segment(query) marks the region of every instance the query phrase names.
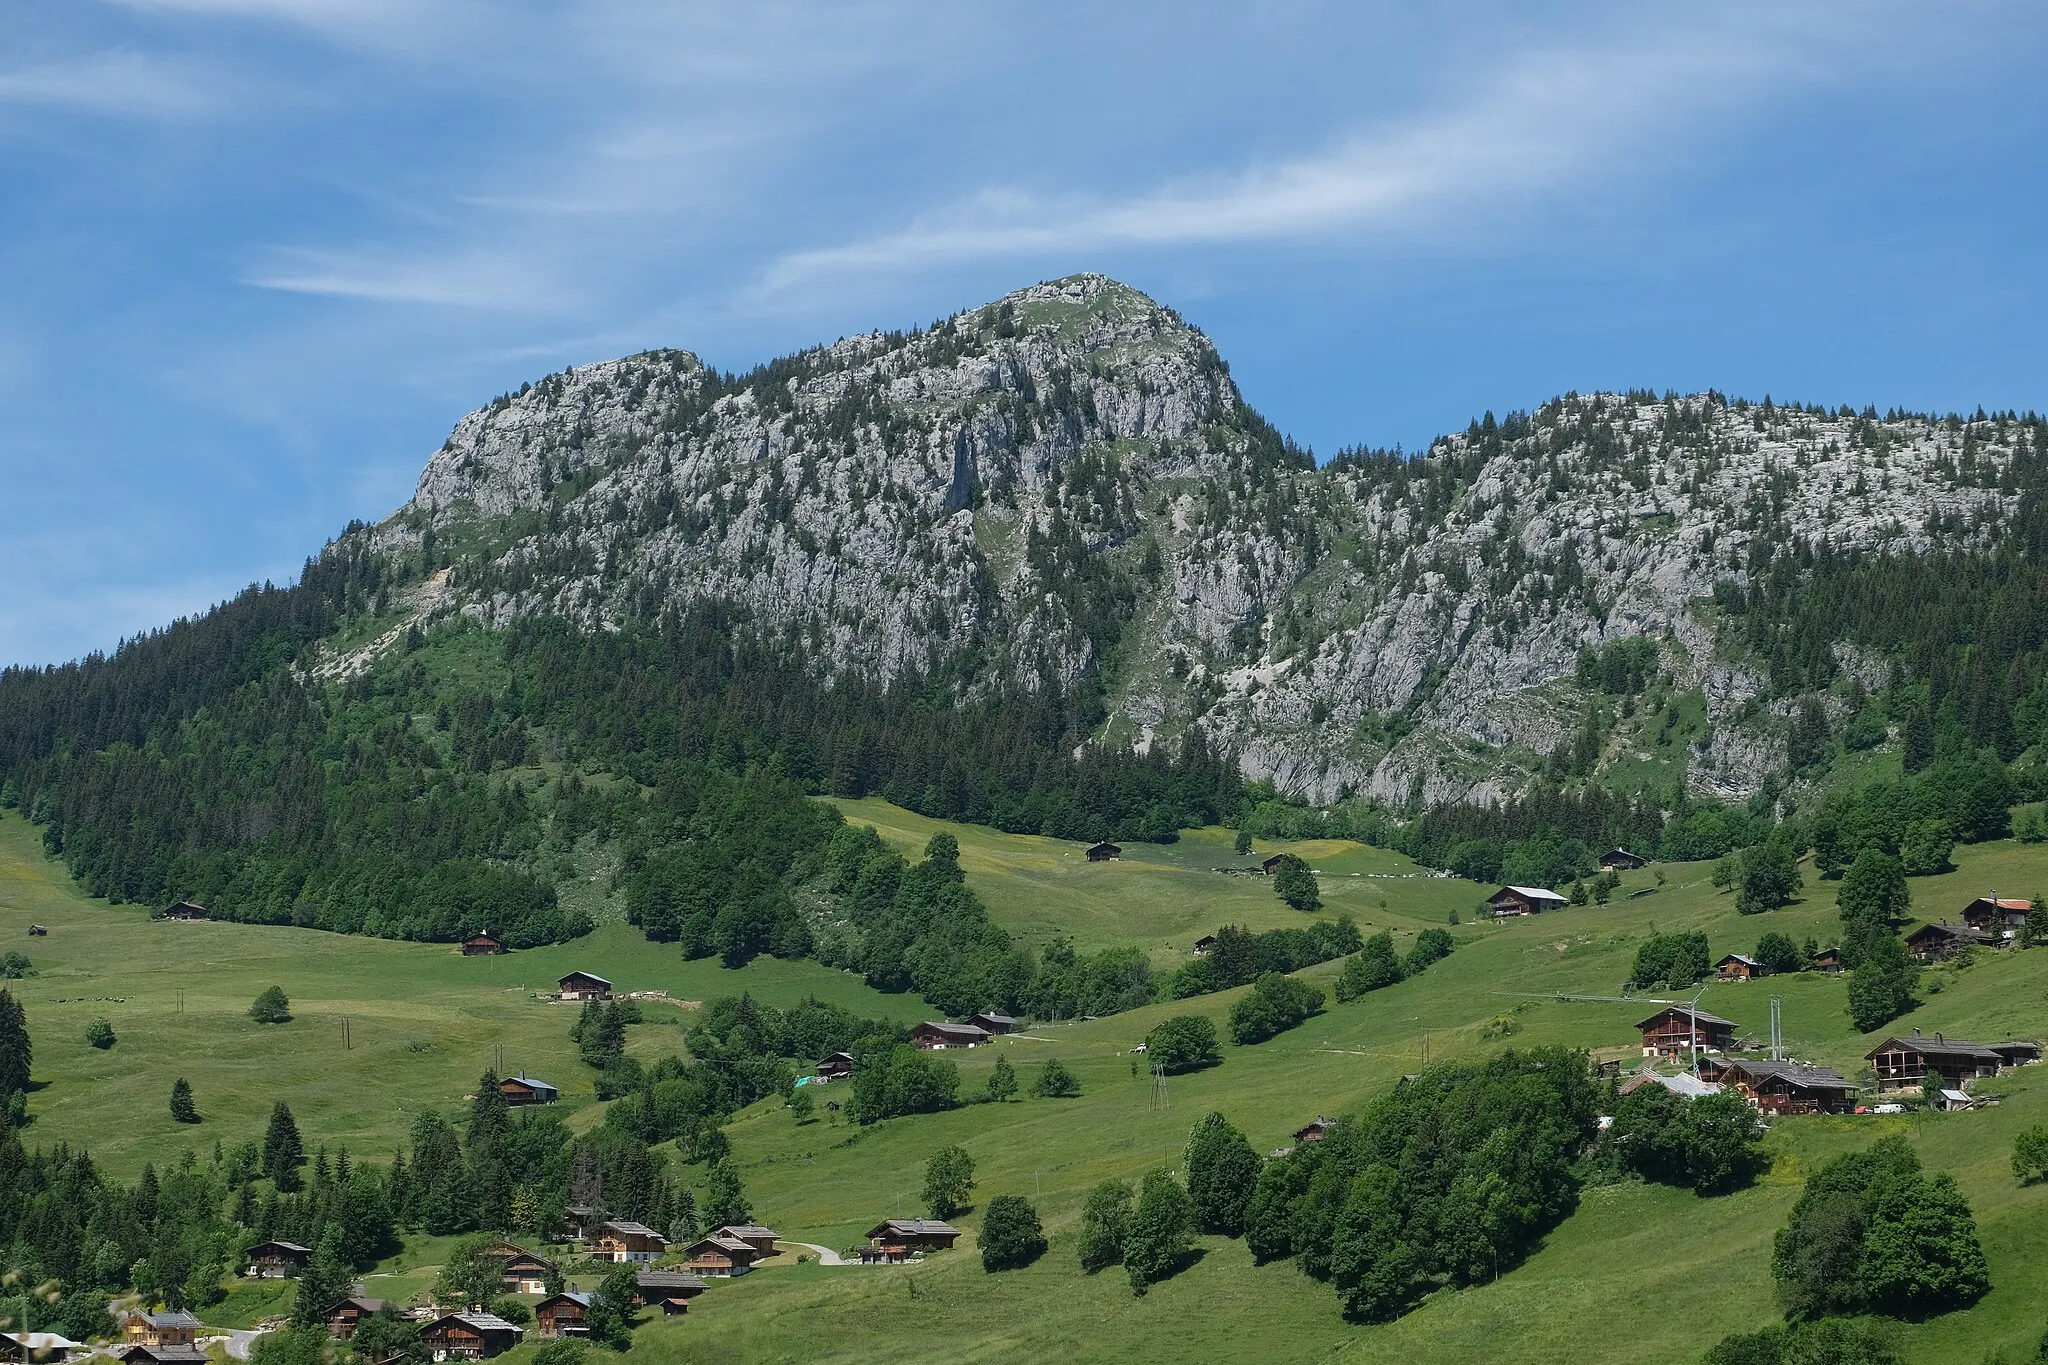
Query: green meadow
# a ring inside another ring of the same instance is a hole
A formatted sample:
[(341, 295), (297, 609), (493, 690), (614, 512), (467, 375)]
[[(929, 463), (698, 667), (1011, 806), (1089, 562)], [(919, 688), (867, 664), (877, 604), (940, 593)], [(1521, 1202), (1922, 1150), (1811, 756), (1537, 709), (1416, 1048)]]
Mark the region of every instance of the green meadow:
[[(844, 1248), (881, 1217), (917, 1215), (924, 1159), (953, 1142), (975, 1156), (978, 1182), (961, 1247), (907, 1268), (798, 1266), (792, 1253), (701, 1297), (686, 1320), (649, 1322), (633, 1352), (652, 1361), (1183, 1361), (1253, 1351), (1267, 1361), (1626, 1362), (1695, 1360), (1721, 1334), (1763, 1326), (1777, 1315), (1768, 1268), (1770, 1240), (1815, 1164), (1894, 1131), (1908, 1134), (1930, 1168), (1951, 1171), (1974, 1206), (1996, 1289), (1974, 1309), (1897, 1328), (1906, 1360), (1978, 1365), (1995, 1351), (2019, 1360), (2048, 1330), (2048, 1186), (2020, 1187), (2008, 1167), (2015, 1132), (2048, 1119), (2048, 1067), (2027, 1068), (1982, 1087), (2004, 1101), (1969, 1114), (1787, 1119), (1772, 1127), (1773, 1171), (1751, 1189), (1715, 1199), (1634, 1183), (1594, 1188), (1534, 1257), (1489, 1284), (1436, 1294), (1396, 1324), (1347, 1324), (1332, 1291), (1285, 1263), (1255, 1268), (1241, 1243), (1207, 1237), (1194, 1265), (1138, 1300), (1118, 1272), (1083, 1277), (1074, 1261), (1080, 1206), (1093, 1183), (1175, 1164), (1190, 1125), (1215, 1108), (1269, 1151), (1309, 1118), (1348, 1111), (1429, 1061), (1552, 1042), (1632, 1057), (1645, 1000), (1614, 1001), (1642, 938), (1655, 931), (1704, 930), (1715, 954), (1750, 949), (1767, 929), (1831, 941), (1834, 888), (1809, 880), (1800, 902), (1767, 915), (1742, 918), (1700, 865), (1659, 865), (1628, 876), (1614, 901), (1500, 925), (1473, 922), (1486, 887), (1428, 875), (1395, 854), (1339, 842), (1259, 844), (1259, 856), (1288, 846), (1320, 871), (1325, 908), (1407, 939), (1458, 914), (1457, 951), (1419, 977), (1339, 1006), (1256, 1048), (1225, 1047), (1222, 1066), (1156, 1086), (1129, 1051), (1161, 1017), (1190, 1010), (1223, 1019), (1237, 991), (1031, 1032), (954, 1057), (968, 1092), (1007, 1054), (1028, 1086), (1036, 1065), (1057, 1056), (1080, 1075), (1080, 1098), (985, 1104), (854, 1128), (824, 1106), (805, 1124), (773, 1100), (744, 1111), (726, 1129), (759, 1218), (790, 1238)], [(875, 1015), (919, 1018), (921, 1001), (871, 992), (849, 973), (763, 959), (739, 973), (681, 957), (615, 924), (570, 947), (464, 960), (450, 948), (227, 924), (164, 924), (80, 897), (17, 815), (0, 818), (0, 934), (32, 957), (38, 976), (10, 984), (26, 1006), (38, 1058), (27, 1143), (85, 1143), (108, 1170), (124, 1177), (191, 1144), (256, 1137), (272, 1100), (289, 1101), (309, 1139), (381, 1157), (422, 1107), (455, 1108), (487, 1064), (525, 1070), (563, 1086), (578, 1123), (596, 1120), (590, 1080), (566, 1034), (573, 1016), (535, 994), (573, 966), (689, 1002), (745, 990), (780, 1004), (814, 993)], [(907, 850), (943, 827), (957, 835), (970, 881), (999, 921), (1028, 942), (1066, 935), (1081, 949), (1134, 943), (1162, 969), (1186, 960), (1193, 939), (1231, 921), (1260, 929), (1302, 922), (1261, 879), (1220, 876), (1212, 868), (1239, 865), (1226, 830), (1191, 831), (1173, 846), (1127, 846), (1121, 862), (1087, 864), (1078, 845), (949, 826), (870, 800), (841, 807)], [(1928, 972), (1911, 1026), (1982, 1040), (2048, 1034), (2048, 952), (2028, 950)], [(1807, 975), (1705, 987), (1700, 1004), (1762, 1037), (1778, 995), (1791, 1054), (1857, 1075), (1873, 1039), (1851, 1031), (1842, 979)], [(1988, 891), (2029, 895), (2048, 884), (2048, 848), (2000, 843), (1958, 849), (1956, 872), (1911, 882), (1917, 914), (1935, 918)], [(987, 1276), (972, 1246), (981, 1206), (1003, 1192), (1032, 1196), (1048, 1228), (1052, 1251), (1028, 1270)], [(651, 1005), (630, 1046), (644, 1057), (681, 1048), (686, 1007)], [(421, 1238), (383, 1270), (386, 1287), (416, 1286), (446, 1246)], [(258, 1027), (242, 1011), (272, 982), (293, 997), (293, 1023)], [(170, 1122), (165, 1096), (177, 1075), (190, 1079), (206, 1122), (194, 1130)], [(82, 1040), (93, 1015), (109, 1017), (121, 1041), (102, 1054)], [(1327, 987), (1337, 963), (1301, 974)]]

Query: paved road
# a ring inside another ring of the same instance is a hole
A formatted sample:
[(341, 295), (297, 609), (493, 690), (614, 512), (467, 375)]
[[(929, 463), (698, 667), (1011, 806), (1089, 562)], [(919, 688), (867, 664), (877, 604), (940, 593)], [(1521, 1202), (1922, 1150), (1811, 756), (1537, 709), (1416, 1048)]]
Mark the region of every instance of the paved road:
[(862, 1264), (856, 1259), (848, 1260), (835, 1251), (821, 1245), (790, 1241), (784, 1241), (779, 1244), (802, 1248), (817, 1253), (820, 1264), (828, 1266), (855, 1265)]
[(260, 1333), (248, 1330), (230, 1329), (217, 1334), (225, 1339), (226, 1351), (230, 1358), (238, 1360), (245, 1360), (249, 1358), (251, 1344)]

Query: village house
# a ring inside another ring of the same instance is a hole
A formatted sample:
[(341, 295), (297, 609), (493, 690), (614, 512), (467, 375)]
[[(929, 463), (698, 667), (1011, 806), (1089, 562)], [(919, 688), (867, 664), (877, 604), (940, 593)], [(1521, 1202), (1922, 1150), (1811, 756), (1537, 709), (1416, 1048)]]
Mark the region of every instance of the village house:
[(425, 1324), (421, 1330), (420, 1341), (434, 1362), (489, 1359), (517, 1347), (523, 1336), (523, 1330), (495, 1315), (484, 1312), (446, 1313)]
[(1746, 980), (1765, 975), (1765, 971), (1756, 960), (1738, 953), (1730, 953), (1722, 958), (1715, 966), (1717, 978), (1723, 981)]
[(1555, 892), (1539, 887), (1504, 885), (1487, 900), (1495, 919), (1541, 914), (1545, 911), (1562, 909), (1569, 905), (1568, 898)]
[(1855, 1088), (1834, 1070), (1788, 1061), (1726, 1059), (1718, 1069), (1721, 1083), (1735, 1088), (1765, 1113), (1779, 1114), (1849, 1113), (1852, 1109), (1851, 1094)]
[(199, 1319), (188, 1312), (174, 1310), (152, 1313), (137, 1309), (129, 1312), (122, 1318), (122, 1336), (124, 1344), (152, 1346), (193, 1346), (201, 1326)]
[(537, 1078), (526, 1078), (523, 1073), (514, 1077), (503, 1078), (500, 1082), (500, 1089), (508, 1106), (513, 1107), (555, 1103), (560, 1096), (557, 1087)]
[(749, 1272), (759, 1255), (753, 1244), (718, 1232), (699, 1239), (686, 1248), (686, 1263), (689, 1270), (702, 1277), (733, 1277)]
[(267, 1241), (252, 1246), (248, 1253), (249, 1264), (245, 1272), (247, 1276), (261, 1278), (285, 1278), (293, 1276), (307, 1265), (312, 1255), (311, 1248), (287, 1241)]
[(1335, 1122), (1319, 1114), (1315, 1119), (1293, 1133), (1292, 1140), (1297, 1145), (1308, 1142), (1316, 1142), (1324, 1139)]
[(1194, 941), (1193, 952), (1195, 956), (1207, 956), (1214, 948), (1217, 938), (1213, 935), (1206, 935)]
[(713, 1235), (720, 1235), (746, 1242), (755, 1250), (758, 1259), (764, 1259), (777, 1255), (776, 1242), (778, 1235), (774, 1230), (760, 1225), (749, 1224), (745, 1225), (726, 1225), (715, 1230)]
[(1614, 848), (1600, 855), (1598, 862), (1603, 871), (1617, 872), (1640, 869), (1647, 864), (1648, 859), (1621, 848)]
[(503, 1291), (508, 1294), (541, 1294), (547, 1292), (548, 1281), (556, 1275), (556, 1266), (541, 1257), (517, 1247), (501, 1244), (501, 1248), (494, 1248), (494, 1253), (503, 1252)]
[(54, 1332), (0, 1332), (0, 1365), (40, 1365), (44, 1362), (61, 1362), (87, 1357), (90, 1348)]
[(854, 1059), (850, 1054), (843, 1052), (834, 1052), (817, 1063), (816, 1080), (822, 1082), (850, 1079), (854, 1071)]
[(2013, 1067), (2031, 1064), (2040, 1060), (2041, 1048), (2038, 1043), (2014, 1040), (1986, 1045), (2000, 1056), (2004, 1067)]
[(1094, 844), (1087, 849), (1085, 856), (1089, 862), (1120, 860), (1122, 850), (1119, 845), (1107, 841)]
[(968, 1023), (980, 1028), (990, 1035), (1004, 1035), (1017, 1031), (1020, 1022), (1014, 1017), (998, 1013), (984, 1011), (970, 1016)]
[(706, 1290), (707, 1285), (700, 1276), (684, 1271), (644, 1270), (638, 1273), (634, 1301), (635, 1305), (658, 1306), (666, 1316), (687, 1312), (688, 1301)]
[(184, 922), (205, 921), (210, 919), (210, 914), (205, 907), (189, 901), (182, 901), (169, 907), (164, 913), (164, 918), (171, 920)]
[(900, 1263), (915, 1254), (933, 1250), (950, 1249), (961, 1234), (958, 1229), (942, 1221), (927, 1219), (889, 1219), (868, 1232), (868, 1245), (860, 1249), (859, 1255), (863, 1263)]
[(1260, 861), (1260, 869), (1263, 874), (1269, 876), (1277, 876), (1288, 854), (1272, 854)]
[(559, 997), (563, 1002), (592, 1001), (609, 1001), (612, 997), (612, 983), (604, 978), (579, 970), (568, 974), (558, 980)]
[(2001, 939), (2014, 938), (2023, 928), (2032, 903), (2028, 900), (2016, 898), (1981, 897), (1970, 902), (1961, 913), (1962, 922), (1974, 928), (1988, 932)]
[(927, 1050), (942, 1050), (950, 1048), (971, 1048), (987, 1042), (990, 1035), (982, 1028), (969, 1024), (957, 1024), (935, 1021), (924, 1021), (912, 1029), (911, 1040), (917, 1047)]
[(109, 1358), (124, 1365), (211, 1365), (211, 1356), (194, 1344), (168, 1345), (154, 1345), (137, 1342), (122, 1344), (105, 1352)]
[(507, 950), (502, 942), (486, 932), (481, 932), (463, 940), (460, 946), (462, 955), (470, 956), (503, 955)]
[(533, 1310), (538, 1334), (543, 1338), (555, 1338), (587, 1335), (588, 1329), (586, 1319), (591, 1299), (590, 1294), (579, 1292), (562, 1292), (545, 1298), (535, 1305)]
[(564, 1208), (563, 1218), (572, 1239), (578, 1241), (586, 1240), (594, 1228), (602, 1222), (606, 1216), (604, 1210), (591, 1206), (572, 1203)]
[(1973, 946), (1994, 946), (2000, 941), (1990, 932), (1962, 924), (1939, 923), (1924, 925), (1907, 936), (1905, 941), (1908, 952), (1919, 962), (1932, 962), (1942, 960)]
[(352, 1297), (341, 1300), (327, 1312), (327, 1324), (329, 1335), (336, 1340), (349, 1340), (363, 1318), (376, 1315), (385, 1306), (386, 1300), (378, 1298)]
[(666, 1238), (641, 1223), (625, 1220), (613, 1220), (601, 1224), (592, 1231), (591, 1250), (595, 1258), (646, 1265), (659, 1258), (667, 1246)]
[(1834, 947), (1820, 949), (1813, 957), (1813, 966), (1815, 970), (1838, 975), (1844, 968), (1839, 949)]
[(1694, 1051), (1725, 1050), (1733, 1045), (1736, 1026), (1733, 1022), (1686, 1006), (1670, 1006), (1639, 1022), (1644, 1055), (1674, 1058), (1691, 1055)]
[(1867, 1054), (1881, 1090), (1919, 1089), (1930, 1071), (1937, 1075), (1944, 1087), (1962, 1090), (1968, 1080), (1995, 1075), (2005, 1060), (1996, 1050), (1963, 1040), (1949, 1040), (1939, 1033), (1927, 1038), (1916, 1027), (1908, 1037), (1887, 1037)]

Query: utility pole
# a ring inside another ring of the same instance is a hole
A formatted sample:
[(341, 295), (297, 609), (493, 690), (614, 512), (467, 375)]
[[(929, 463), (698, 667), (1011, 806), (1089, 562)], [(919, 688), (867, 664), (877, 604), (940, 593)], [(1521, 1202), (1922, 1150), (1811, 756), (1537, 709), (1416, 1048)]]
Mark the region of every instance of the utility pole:
[(1770, 998), (1771, 1050), (1772, 1061), (1783, 1061), (1783, 1036), (1781, 1020), (1782, 997), (1773, 994)]

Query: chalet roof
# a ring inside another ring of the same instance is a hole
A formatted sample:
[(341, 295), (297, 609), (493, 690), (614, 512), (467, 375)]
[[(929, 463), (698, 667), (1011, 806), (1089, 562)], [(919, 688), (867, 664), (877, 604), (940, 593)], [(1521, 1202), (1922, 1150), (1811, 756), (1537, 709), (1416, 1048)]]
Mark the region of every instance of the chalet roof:
[(714, 1233), (701, 1238), (690, 1244), (686, 1251), (693, 1253), (704, 1247), (713, 1247), (726, 1252), (743, 1252), (751, 1255), (755, 1253), (755, 1248), (744, 1240), (719, 1233)]
[(831, 1053), (820, 1059), (820, 1064), (836, 1060), (851, 1063), (855, 1060), (851, 1054), (843, 1051)]
[(312, 1249), (302, 1245), (282, 1240), (273, 1240), (255, 1244), (250, 1249), (250, 1255), (254, 1255), (272, 1249), (312, 1255)]
[(1970, 925), (1942, 922), (1924, 925), (1907, 936), (1907, 942), (1936, 937), (1941, 937), (1987, 943), (1995, 941), (1989, 932)]
[(539, 1078), (526, 1077), (522, 1074), (512, 1077), (502, 1078), (500, 1082), (501, 1089), (506, 1084), (518, 1083), (539, 1090), (543, 1090), (559, 1094), (559, 1088)]
[(1726, 1064), (1727, 1070), (1740, 1072), (1753, 1080), (1779, 1079), (1795, 1088), (1841, 1090), (1853, 1088), (1839, 1073), (1831, 1069), (1787, 1061), (1731, 1059)]
[(1568, 898), (1558, 893), (1545, 888), (1509, 884), (1503, 886), (1495, 894), (1495, 899), (1505, 893), (1511, 892), (1525, 899), (1537, 901), (1556, 902), (1560, 904), (1568, 903)]
[(611, 981), (588, 971), (577, 970), (566, 974), (558, 979), (558, 984), (576, 979), (588, 980), (602, 985), (609, 986), (613, 984)]
[(1194, 946), (1198, 948), (1205, 944), (1209, 944), (1213, 945), (1216, 941), (1216, 936), (1212, 934), (1203, 936), (1195, 940)]
[(164, 1344), (154, 1345), (135, 1343), (118, 1349), (116, 1354), (125, 1359), (145, 1358), (158, 1362), (162, 1365), (199, 1365), (201, 1361), (210, 1364), (211, 1359), (207, 1353), (193, 1345), (183, 1344)]
[(32, 1352), (39, 1353), (51, 1351), (76, 1349), (84, 1345), (55, 1333), (45, 1332), (10, 1332), (1, 1334)]
[(169, 1310), (155, 1313), (142, 1312), (138, 1314), (152, 1325), (158, 1328), (198, 1329), (203, 1325), (198, 1318), (190, 1313), (180, 1310)]
[(1690, 1017), (1700, 1024), (1710, 1026), (1722, 1026), (1732, 1029), (1736, 1027), (1733, 1021), (1684, 1005), (1672, 1005), (1665, 1008), (1638, 1023), (1635, 1027), (1640, 1030), (1649, 1028), (1670, 1014)]
[(1987, 1045), (1989, 1049), (2002, 1055), (2013, 1054), (2038, 1059), (2042, 1050), (2040, 1044), (2021, 1040), (2011, 1040)]
[(346, 1306), (355, 1305), (361, 1312), (373, 1314), (381, 1310), (388, 1300), (356, 1296), (351, 1296), (338, 1301), (327, 1311), (329, 1316)]
[(986, 1030), (971, 1024), (958, 1024), (941, 1021), (924, 1021), (917, 1028), (921, 1030), (928, 1029), (942, 1034), (977, 1039), (985, 1039), (990, 1036)]
[(451, 1320), (458, 1320), (477, 1331), (491, 1333), (509, 1332), (518, 1335), (523, 1335), (523, 1330), (516, 1325), (494, 1314), (479, 1311), (446, 1314), (434, 1320), (434, 1325)]
[(1721, 1085), (1703, 1080), (1688, 1074), (1665, 1075), (1646, 1068), (1639, 1070), (1618, 1088), (1618, 1093), (1625, 1095), (1631, 1094), (1647, 1085), (1655, 1084), (1685, 1098), (1699, 1098), (1721, 1092)]
[(597, 1230), (601, 1232), (608, 1231), (622, 1235), (641, 1236), (660, 1239), (660, 1234), (643, 1224), (628, 1220), (610, 1220), (600, 1225)]
[(708, 1287), (702, 1278), (690, 1272), (673, 1270), (642, 1270), (637, 1277), (638, 1286), (644, 1290), (702, 1290)]
[(588, 1308), (591, 1303), (592, 1296), (589, 1292), (575, 1291), (560, 1291), (541, 1300), (534, 1306), (537, 1308), (559, 1299), (565, 1299), (576, 1303), (583, 1307)]
[(1015, 1017), (989, 1011), (984, 1011), (971, 1016), (971, 1019), (984, 1019), (1000, 1025), (1012, 1025), (1018, 1022)]
[(868, 1235), (874, 1237), (892, 1234), (908, 1236), (959, 1236), (959, 1229), (940, 1220), (914, 1219), (889, 1219), (871, 1229)]
[(2025, 912), (2031, 908), (2031, 901), (2024, 898), (2006, 898), (1978, 897), (1969, 903), (1971, 907), (1983, 905), (2006, 911)]
[(773, 1240), (780, 1236), (774, 1230), (760, 1225), (749, 1224), (745, 1225), (725, 1225), (716, 1230), (717, 1234), (727, 1235), (743, 1239), (753, 1239), (760, 1238)]
[(1617, 856), (1647, 860), (1629, 850), (1617, 846), (1606, 851), (1600, 855), (1603, 859)]
[(1121, 851), (1120, 845), (1109, 841), (1100, 841), (1091, 845), (1089, 851), (1102, 850), (1108, 850)]
[(1716, 963), (1716, 967), (1731, 962), (1737, 962), (1752, 967), (1760, 965), (1756, 960), (1746, 955), (1738, 953), (1729, 953)]
[(1990, 1048), (1963, 1040), (1949, 1040), (1938, 1034), (1928, 1037), (1916, 1033), (1907, 1037), (1889, 1036), (1866, 1054), (1866, 1059), (1873, 1060), (1886, 1051), (1896, 1049), (1917, 1052), (1924, 1056), (1951, 1056), (1983, 1061), (2002, 1062), (2005, 1058)]

